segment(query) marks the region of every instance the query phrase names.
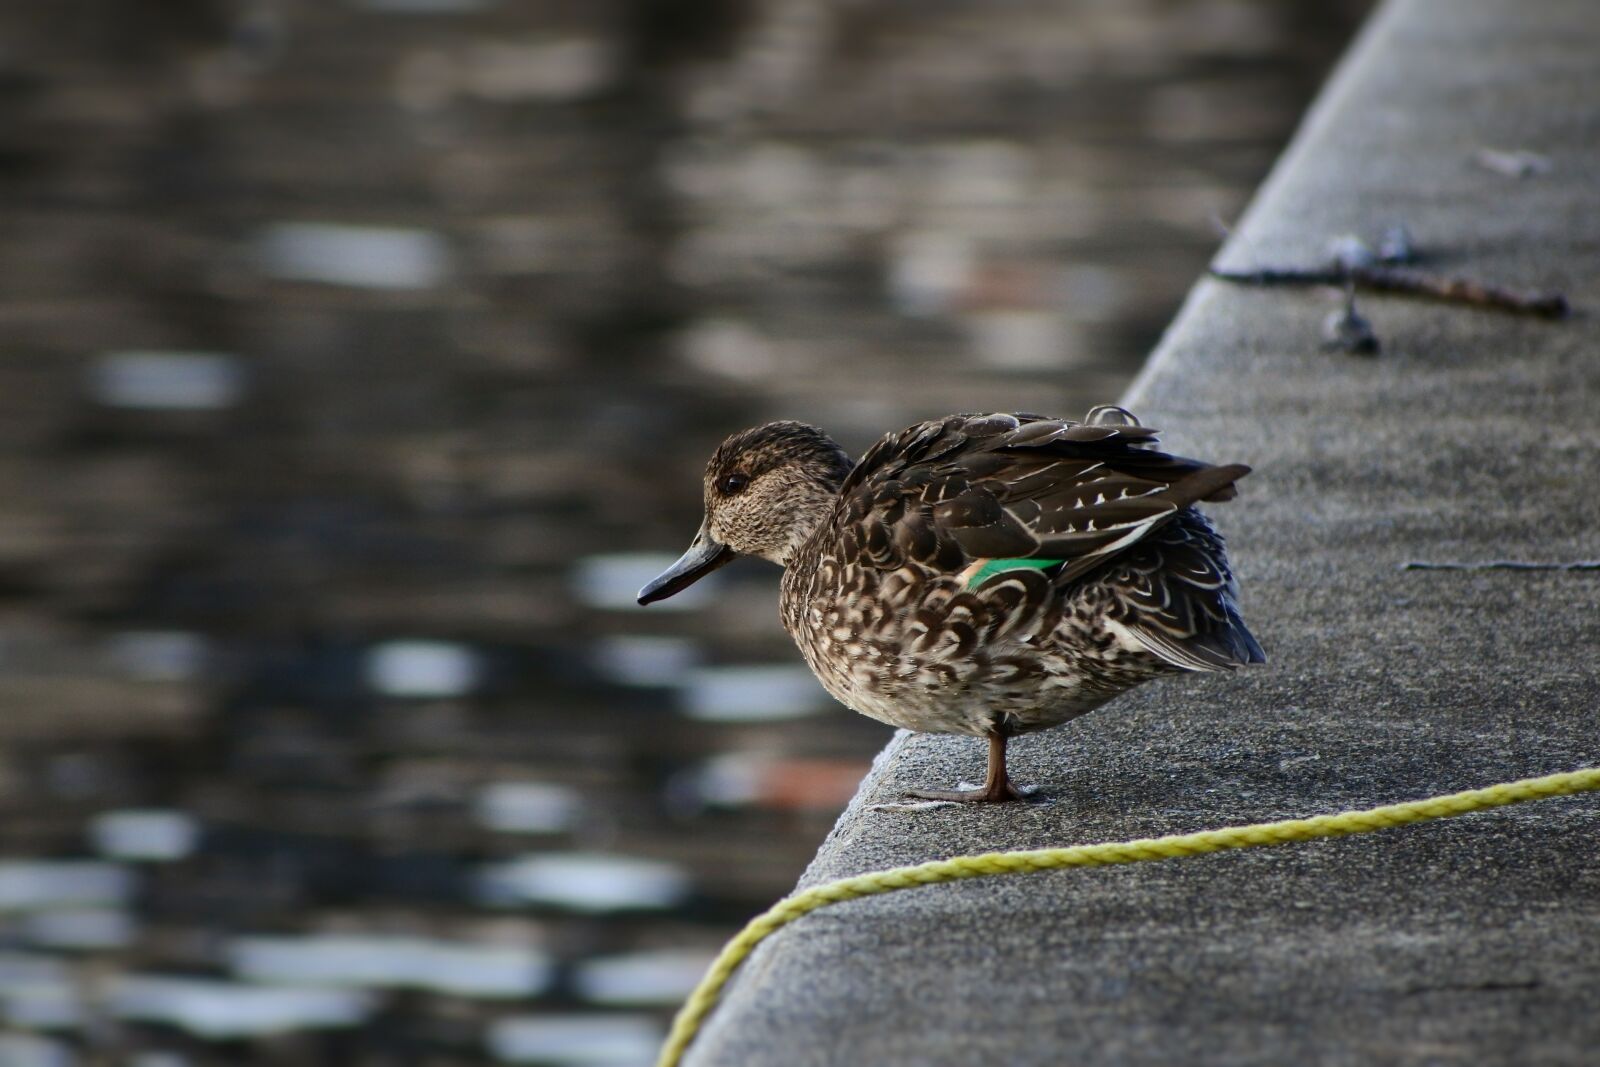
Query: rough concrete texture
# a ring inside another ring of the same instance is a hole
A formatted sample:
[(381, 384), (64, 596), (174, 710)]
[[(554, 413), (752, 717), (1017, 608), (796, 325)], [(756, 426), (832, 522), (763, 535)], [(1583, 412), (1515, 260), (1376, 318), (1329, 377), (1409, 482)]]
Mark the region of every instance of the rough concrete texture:
[[(1590, 0), (1397, 0), (1375, 15), (1225, 252), (1228, 265), (1319, 259), (1329, 237), (1405, 221), (1435, 269), (1568, 292), (1578, 313), (1558, 323), (1393, 298), (1363, 300), (1386, 348), (1376, 360), (1318, 351), (1318, 323), (1336, 301), (1329, 293), (1200, 285), (1129, 399), (1176, 451), (1255, 466), (1237, 501), (1211, 509), (1230, 538), (1248, 617), (1272, 662), (1238, 677), (1183, 678), (1146, 687), (1071, 725), (1014, 743), (1014, 775), (1043, 787), (1043, 805), (879, 810), (908, 786), (946, 785), (980, 775), (981, 745), (955, 737), (896, 737), (807, 874), (804, 884), (951, 855), (1130, 838), (1367, 806), (1600, 762), (1600, 574), (1401, 570), (1408, 560), (1572, 560), (1600, 558), (1600, 12)], [(688, 1057), (692, 1065), (928, 1064), (1594, 1064), (1600, 1042), (1600, 797), (1568, 798), (1358, 838), (1128, 867), (979, 880), (847, 903), (804, 918), (763, 946), (745, 967)], [(1480, 147), (1536, 150), (1553, 163), (1549, 173), (1516, 180), (1473, 163)]]

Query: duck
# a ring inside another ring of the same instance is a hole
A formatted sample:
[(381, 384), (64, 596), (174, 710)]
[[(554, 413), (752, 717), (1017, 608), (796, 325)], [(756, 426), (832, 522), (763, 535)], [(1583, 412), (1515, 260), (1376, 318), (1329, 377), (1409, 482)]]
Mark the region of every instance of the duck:
[(1079, 421), (1023, 413), (959, 414), (932, 419), (884, 436), (856, 462), (821, 429), (796, 421), (772, 422), (733, 434), (714, 451), (703, 477), (703, 520), (687, 551), (637, 593), (640, 606), (669, 598), (739, 557), (754, 556), (782, 566), (779, 615), (805, 661), (831, 696), (862, 715), (915, 732), (972, 735), (988, 743), (986, 777), (979, 788), (911, 789), (910, 796), (933, 801), (996, 803), (1025, 799), (1032, 792), (1013, 783), (1005, 765), (1009, 738), (1072, 721), (1152, 678), (1192, 673), (1228, 672), (1266, 659), (1240, 614), (1238, 588), (1220, 535), (1196, 504), (1231, 500), (1250, 466), (1214, 465), (1161, 452), (1157, 432), (1117, 405), (1100, 405)]

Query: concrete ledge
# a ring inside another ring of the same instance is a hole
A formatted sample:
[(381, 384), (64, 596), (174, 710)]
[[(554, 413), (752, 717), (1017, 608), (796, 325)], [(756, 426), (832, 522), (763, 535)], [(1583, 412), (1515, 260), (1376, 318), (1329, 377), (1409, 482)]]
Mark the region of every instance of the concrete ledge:
[[(1555, 323), (1394, 299), (1364, 301), (1386, 348), (1375, 361), (1317, 351), (1318, 324), (1333, 302), (1326, 294), (1200, 284), (1128, 400), (1176, 451), (1256, 466), (1238, 501), (1211, 509), (1231, 539), (1248, 617), (1273, 662), (1241, 677), (1179, 680), (1145, 688), (1072, 725), (1015, 744), (1014, 773), (1048, 790), (1048, 806), (874, 811), (905, 787), (974, 777), (983, 755), (971, 739), (897, 736), (805, 876), (804, 884), (954, 854), (1129, 838), (1363, 806), (1600, 762), (1600, 577), (1592, 573), (1402, 571), (1404, 561), (1600, 558), (1600, 331), (1588, 310), (1600, 305), (1600, 26), (1592, 0), (1394, 0), (1375, 16), (1225, 252), (1229, 265), (1318, 259), (1329, 236), (1405, 221), (1436, 268), (1519, 285), (1565, 288), (1579, 314)], [(692, 1065), (980, 1064), (1591, 1063), (1600, 1041), (1600, 799), (1581, 796), (1355, 839), (1141, 866), (967, 882), (848, 903), (805, 918), (757, 951), (690, 1052)], [(1550, 173), (1517, 181), (1473, 164), (1482, 146), (1540, 151), (1554, 162)]]

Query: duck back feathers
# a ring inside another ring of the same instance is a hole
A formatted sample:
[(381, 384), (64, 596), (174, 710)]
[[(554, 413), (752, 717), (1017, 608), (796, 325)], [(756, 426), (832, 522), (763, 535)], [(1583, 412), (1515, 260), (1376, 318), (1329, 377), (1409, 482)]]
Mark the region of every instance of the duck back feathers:
[[(1127, 636), (1171, 667), (1209, 672), (1265, 660), (1237, 611), (1237, 592), (1220, 536), (1192, 504), (1231, 499), (1247, 465), (1216, 466), (1158, 451), (1156, 432), (1115, 408), (1115, 420), (1080, 423), (1026, 414), (955, 415), (928, 421), (886, 436), (871, 448), (843, 482), (832, 518), (812, 538), (828, 544), (843, 566), (922, 573), (930, 581), (941, 575), (961, 575), (980, 599), (1087, 599), (1112, 631)], [(1017, 611), (1036, 611), (1045, 605), (1018, 603)]]

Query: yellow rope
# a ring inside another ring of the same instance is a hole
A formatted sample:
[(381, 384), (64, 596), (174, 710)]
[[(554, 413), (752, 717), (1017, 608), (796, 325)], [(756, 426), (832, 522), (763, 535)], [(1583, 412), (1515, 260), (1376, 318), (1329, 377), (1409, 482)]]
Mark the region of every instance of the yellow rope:
[(1600, 789), (1600, 766), (1499, 784), (1483, 788), (1363, 810), (1129, 841), (964, 856), (864, 874), (820, 885), (785, 898), (753, 920), (725, 946), (679, 1012), (657, 1062), (657, 1067), (676, 1067), (734, 971), (762, 940), (805, 914), (825, 906), (877, 894), (983, 876), (1023, 873), (1070, 867), (1089, 867), (1155, 861), (1231, 849), (1263, 847), (1374, 831), (1408, 824), (1462, 815), (1494, 807)]

